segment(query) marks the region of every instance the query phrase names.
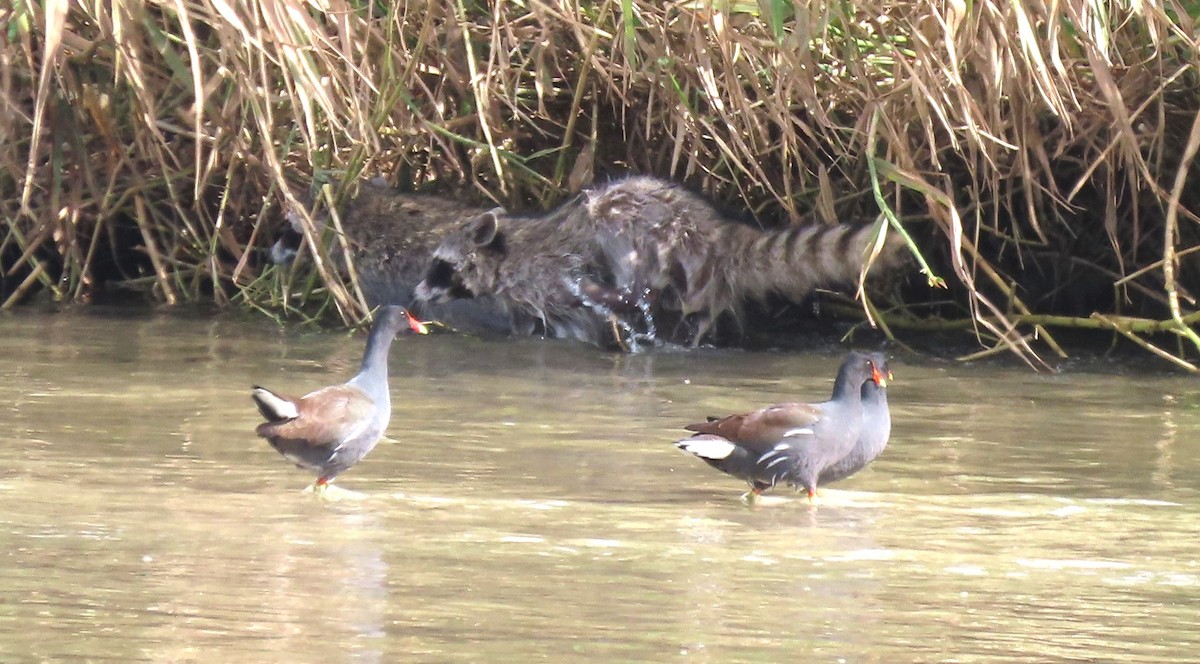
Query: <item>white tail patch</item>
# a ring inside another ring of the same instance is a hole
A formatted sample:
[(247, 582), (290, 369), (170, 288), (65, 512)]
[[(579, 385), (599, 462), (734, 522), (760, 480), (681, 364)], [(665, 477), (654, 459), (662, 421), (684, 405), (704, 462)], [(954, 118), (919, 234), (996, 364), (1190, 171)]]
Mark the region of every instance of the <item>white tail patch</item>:
[(261, 387), (255, 387), (252, 392), (252, 397), (258, 405), (264, 416), (273, 421), (295, 419), (299, 415), (296, 405), (291, 401), (284, 399)]
[(736, 446), (723, 438), (715, 437), (694, 437), (675, 442), (676, 447), (683, 451), (705, 459), (720, 460), (728, 458), (735, 450)]

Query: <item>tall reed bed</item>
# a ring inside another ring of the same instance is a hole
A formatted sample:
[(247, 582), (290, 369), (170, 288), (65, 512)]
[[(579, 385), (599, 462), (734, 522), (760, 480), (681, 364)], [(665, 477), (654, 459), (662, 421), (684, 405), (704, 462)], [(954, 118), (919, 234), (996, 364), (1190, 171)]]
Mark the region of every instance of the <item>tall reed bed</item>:
[(899, 302), (866, 307), (887, 329), (962, 329), (977, 333), (986, 353), (1012, 351), (1037, 367), (1047, 353), (1065, 354), (1055, 336), (1067, 328), (1102, 329), (1194, 372), (1200, 351), (1195, 294), (1200, 287), (1200, 190), (1194, 169), (1200, 134), (1196, 7), (1184, 3), (1100, 2), (1037, 3), (878, 0), (826, 3), (619, 0), (567, 2), (184, 0), (100, 3), (18, 0), (0, 10), (0, 195), (3, 308), (41, 291), (59, 300), (88, 300), (105, 281), (143, 289), (159, 300), (238, 301), (273, 313), (334, 311), (346, 321), (364, 312), (351, 272), (334, 271), (329, 258), (347, 252), (336, 218), (324, 235), (308, 229), (309, 260), (286, 272), (267, 267), (261, 257), (288, 205), (314, 181), (323, 206), (334, 207), (359, 175), (384, 174), (404, 186), (465, 183), (504, 205), (548, 204), (594, 180), (623, 172), (648, 172), (677, 179), (760, 217), (794, 221), (885, 218), (912, 242), (915, 278)]

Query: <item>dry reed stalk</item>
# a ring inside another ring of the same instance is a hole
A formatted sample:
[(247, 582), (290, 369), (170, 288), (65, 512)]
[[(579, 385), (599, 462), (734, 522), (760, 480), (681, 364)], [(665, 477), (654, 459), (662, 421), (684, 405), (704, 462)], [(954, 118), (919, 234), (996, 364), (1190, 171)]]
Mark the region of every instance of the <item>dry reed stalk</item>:
[(38, 280), (44, 277), (46, 268), (45, 263), (38, 263), (37, 265), (5, 301), (0, 306), (0, 310), (10, 310), (34, 284)]

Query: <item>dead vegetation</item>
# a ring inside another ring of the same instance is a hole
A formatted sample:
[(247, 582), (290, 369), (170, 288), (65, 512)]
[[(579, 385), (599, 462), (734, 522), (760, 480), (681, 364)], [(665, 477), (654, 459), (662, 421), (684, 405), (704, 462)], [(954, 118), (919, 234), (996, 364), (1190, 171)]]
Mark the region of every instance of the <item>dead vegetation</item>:
[(308, 235), (308, 259), (286, 272), (265, 266), (260, 255), (278, 226), (284, 201), (317, 180), (327, 207), (360, 175), (384, 174), (403, 187), (465, 183), (506, 206), (546, 204), (595, 180), (625, 172), (652, 173), (682, 181), (733, 207), (779, 221), (890, 218), (892, 231), (910, 236), (920, 276), (900, 304), (867, 306), (889, 330), (954, 329), (977, 333), (985, 353), (1011, 351), (1038, 367), (1046, 354), (1066, 354), (1054, 335), (1071, 328), (1107, 330), (1191, 371), (1197, 371), (1200, 273), (1200, 190), (1194, 169), (1200, 140), (1200, 94), (1195, 7), (1179, 3), (1101, 3), (903, 2), (825, 3), (614, 0), (587, 3), (430, 1), (389, 3), (216, 0), (102, 4), (17, 0), (0, 10), (0, 199), (3, 308), (41, 291), (58, 300), (87, 301), (105, 283), (144, 290), (164, 303), (204, 298), (314, 317), (331, 310), (348, 322), (364, 313), (353, 277), (331, 268), (330, 254), (347, 251), (334, 223)]

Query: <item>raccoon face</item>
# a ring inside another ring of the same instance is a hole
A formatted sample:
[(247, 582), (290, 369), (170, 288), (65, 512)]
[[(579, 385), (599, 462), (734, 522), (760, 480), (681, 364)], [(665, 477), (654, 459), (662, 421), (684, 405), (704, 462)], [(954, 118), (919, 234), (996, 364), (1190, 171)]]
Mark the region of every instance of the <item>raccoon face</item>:
[(503, 211), (498, 208), (482, 214), (469, 221), (460, 229), (446, 236), (434, 251), (432, 261), (422, 280), (417, 286), (414, 295), (420, 300), (441, 303), (456, 299), (467, 299), (495, 292), (501, 264), (506, 256), (506, 246), (505, 237), (499, 226), (499, 215)]

